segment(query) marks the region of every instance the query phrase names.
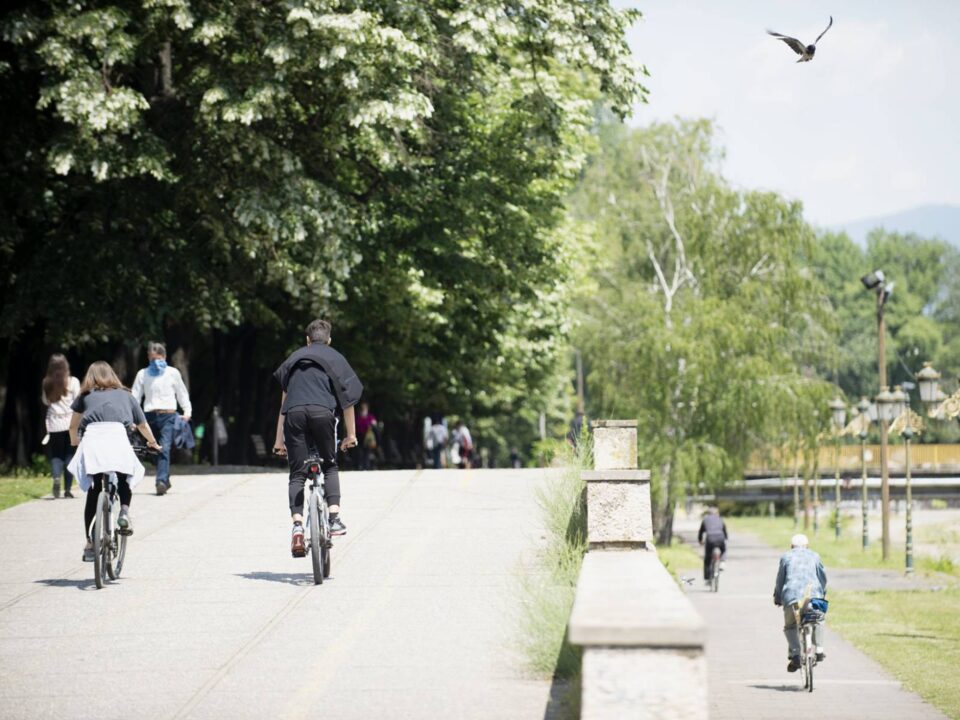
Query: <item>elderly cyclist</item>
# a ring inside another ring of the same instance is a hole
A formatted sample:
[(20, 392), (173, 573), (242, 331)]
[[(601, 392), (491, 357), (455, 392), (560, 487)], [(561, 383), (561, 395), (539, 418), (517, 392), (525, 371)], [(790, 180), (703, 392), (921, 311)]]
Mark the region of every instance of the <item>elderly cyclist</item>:
[[(812, 599), (825, 597), (827, 580), (824, 567), (819, 554), (809, 549), (809, 540), (804, 534), (796, 534), (791, 540), (791, 550), (781, 555), (774, 593), (774, 604), (783, 607), (784, 615), (784, 632), (788, 646), (788, 672), (796, 672), (801, 666), (800, 641), (796, 617), (792, 604), (803, 603)], [(816, 646), (816, 655), (818, 663), (826, 658), (821, 642), (821, 629), (818, 624), (814, 629), (813, 641)]]

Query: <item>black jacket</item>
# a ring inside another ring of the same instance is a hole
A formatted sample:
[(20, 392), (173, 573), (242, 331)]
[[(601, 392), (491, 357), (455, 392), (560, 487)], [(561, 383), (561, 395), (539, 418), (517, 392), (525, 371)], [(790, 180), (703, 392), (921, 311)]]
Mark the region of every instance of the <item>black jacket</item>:
[(303, 363), (316, 365), (330, 377), (340, 408), (349, 408), (359, 403), (363, 390), (363, 385), (343, 355), (327, 345), (314, 343), (297, 350), (290, 355), (275, 372), (274, 376), (286, 392), (290, 376), (294, 369)]

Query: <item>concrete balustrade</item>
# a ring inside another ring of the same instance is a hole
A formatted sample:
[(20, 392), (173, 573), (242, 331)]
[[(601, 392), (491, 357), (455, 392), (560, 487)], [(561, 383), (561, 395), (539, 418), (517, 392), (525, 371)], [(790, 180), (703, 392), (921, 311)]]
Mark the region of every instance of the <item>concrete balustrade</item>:
[(704, 651), (706, 625), (653, 551), (649, 471), (637, 469), (636, 421), (598, 421), (593, 424), (595, 469), (582, 473), (586, 485), (589, 550), (584, 559), (568, 628), (570, 642), (583, 648), (581, 718), (593, 720), (672, 718), (679, 719), (707, 718), (707, 675)]

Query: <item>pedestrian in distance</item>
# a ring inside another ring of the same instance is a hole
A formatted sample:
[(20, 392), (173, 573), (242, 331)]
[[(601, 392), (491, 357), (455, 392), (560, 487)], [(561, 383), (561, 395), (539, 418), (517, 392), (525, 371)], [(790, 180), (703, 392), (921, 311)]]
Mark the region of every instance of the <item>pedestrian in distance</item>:
[(357, 434), (359, 444), (356, 451), (359, 456), (358, 466), (360, 470), (373, 470), (374, 461), (380, 442), (378, 423), (376, 416), (371, 413), (367, 402), (360, 402), (359, 407), (359, 412), (356, 418)]
[(103, 487), (103, 476), (113, 471), (117, 476), (117, 490), (121, 505), (117, 523), (119, 531), (128, 535), (133, 533), (133, 526), (129, 511), (132, 499), (132, 490), (146, 473), (130, 445), (128, 429), (134, 425), (147, 441), (148, 446), (156, 450), (160, 449), (140, 405), (122, 384), (110, 365), (102, 360), (90, 365), (81, 387), (81, 392), (72, 405), (72, 413), (69, 430), (71, 444), (78, 449), (69, 468), (76, 475), (79, 488), (86, 492), (84, 523), (86, 542), (82, 559), (86, 562), (94, 562), (92, 542), (89, 533), (96, 514), (98, 497)]
[(433, 469), (441, 469), (443, 466), (443, 455), (449, 438), (449, 434), (444, 420), (441, 415), (436, 415), (431, 417), (431, 425), (427, 432), (426, 445), (432, 457)]
[(727, 530), (719, 512), (719, 508), (712, 506), (708, 510), (702, 521), (698, 534), (698, 541), (700, 545), (705, 546), (704, 554), (703, 577), (708, 586), (711, 582), (711, 565), (713, 549), (718, 547), (721, 552), (721, 570), (723, 566), (722, 560), (725, 556), (726, 550)]
[[(791, 549), (780, 557), (774, 593), (774, 605), (783, 607), (784, 617), (784, 633), (788, 646), (788, 672), (796, 672), (801, 666), (801, 644), (793, 604), (825, 598), (827, 583), (825, 571), (821, 558), (817, 553), (809, 549), (809, 540), (805, 534), (796, 534), (791, 540)], [(813, 633), (813, 642), (816, 647), (816, 660), (821, 663), (825, 658), (820, 625), (816, 624)]]
[(292, 353), (273, 374), (282, 387), (281, 409), (278, 416), (274, 453), (287, 457), (289, 466), (288, 499), (292, 522), (291, 554), (295, 557), (305, 557), (306, 551), (303, 522), (304, 493), (307, 471), (306, 462), (313, 451), (318, 454), (323, 475), (326, 500), (328, 504), (331, 536), (346, 534), (346, 527), (340, 516), (341, 493), (337, 460), (338, 440), (337, 410), (343, 413), (346, 435), (339, 445), (341, 452), (358, 445), (354, 407), (361, 398), (363, 386), (344, 356), (330, 347), (332, 327), (328, 321), (318, 319), (311, 322), (305, 330), (306, 345)]
[(177, 428), (178, 415), (177, 410), (178, 405), (183, 410), (182, 421), (189, 424), (192, 414), (192, 407), (188, 391), (179, 370), (167, 364), (165, 345), (152, 341), (148, 347), (148, 366), (137, 373), (131, 391), (138, 404), (142, 401), (146, 419), (153, 433), (159, 440), (161, 450), (157, 460), (155, 487), (157, 496), (165, 495), (171, 486), (170, 471), (170, 457)]
[(45, 420), (46, 434), (44, 441), (51, 464), (53, 482), (51, 491), (54, 498), (60, 498), (61, 477), (63, 477), (64, 498), (74, 498), (71, 491), (73, 477), (67, 468), (74, 454), (74, 449), (70, 442), (69, 426), (72, 415), (71, 406), (80, 393), (80, 380), (71, 375), (68, 361), (63, 354), (56, 353), (50, 357), (42, 386), (42, 401), (47, 408)]
[(457, 421), (451, 439), (451, 443), (456, 449), (456, 454), (458, 461), (456, 464), (461, 469), (472, 467), (473, 441), (469, 430), (462, 419)]

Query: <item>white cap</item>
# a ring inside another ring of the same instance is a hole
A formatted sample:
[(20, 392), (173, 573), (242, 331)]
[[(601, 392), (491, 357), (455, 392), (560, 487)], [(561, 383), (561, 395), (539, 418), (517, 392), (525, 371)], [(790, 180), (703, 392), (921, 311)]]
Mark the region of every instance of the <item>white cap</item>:
[(791, 539), (791, 547), (808, 547), (809, 543), (809, 540), (805, 534), (795, 534)]

